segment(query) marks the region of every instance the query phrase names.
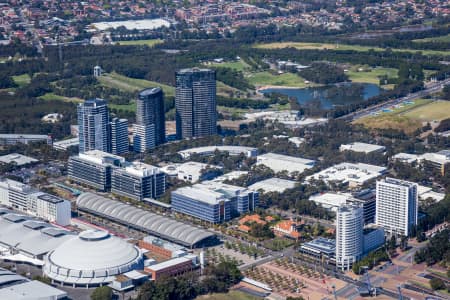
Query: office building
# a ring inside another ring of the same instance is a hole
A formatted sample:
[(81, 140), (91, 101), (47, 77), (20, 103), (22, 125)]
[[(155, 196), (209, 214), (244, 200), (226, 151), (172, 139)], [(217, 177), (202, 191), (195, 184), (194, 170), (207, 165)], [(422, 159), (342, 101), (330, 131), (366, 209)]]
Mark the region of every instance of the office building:
[(191, 155), (196, 154), (194, 155), (210, 156), (214, 155), (217, 151), (220, 152), (227, 153), (231, 156), (238, 156), (243, 154), (247, 157), (256, 157), (258, 153), (258, 149), (257, 148), (241, 146), (223, 145), (225, 146), (210, 146), (198, 147), (182, 150), (178, 152), (184, 159), (189, 159)]
[(16, 166), (22, 166), (30, 164), (33, 164), (38, 162), (38, 160), (31, 157), (16, 153), (13, 153), (1, 156), (0, 157), (0, 164), (13, 164)]
[(351, 268), (352, 264), (360, 259), (363, 254), (363, 210), (361, 207), (346, 205), (344, 205), (339, 207), (336, 213), (336, 267), (346, 271)]
[(245, 188), (234, 186), (212, 181), (208, 181), (203, 183), (187, 187), (183, 187), (173, 191), (171, 195), (172, 203), (172, 210), (178, 212), (192, 216), (199, 219), (214, 223), (219, 223), (230, 220), (233, 216), (255, 210), (258, 205), (259, 199), (259, 193)]
[(184, 256), (188, 254), (188, 250), (184, 247), (161, 239), (153, 236), (147, 236), (138, 242), (138, 246), (142, 249), (149, 250), (151, 253), (156, 254), (160, 257), (164, 259), (168, 259), (180, 257)]
[(10, 207), (17, 210), (23, 211), (27, 211), (28, 205), (28, 199), (30, 195), (37, 191), (30, 186), (29, 186), (20, 182), (9, 179), (0, 179), (0, 204)]
[(96, 98), (97, 99), (89, 99), (78, 105), (77, 110), (77, 114), (79, 129), (79, 152), (81, 153), (92, 150), (98, 150), (108, 152), (110, 144), (108, 130), (108, 124), (109, 118), (107, 105), (105, 100)]
[(112, 177), (112, 186), (111, 191), (116, 194), (131, 198), (137, 200), (143, 200), (146, 198), (154, 198), (152, 199), (160, 198), (165, 193), (165, 175), (159, 168), (146, 164), (138, 162), (129, 163), (125, 168), (117, 168), (113, 170)]
[(19, 143), (26, 144), (34, 142), (45, 142), (49, 145), (53, 144), (52, 143), (52, 137), (49, 135), (24, 134), (23, 134), (0, 134), (0, 145), (14, 145)]
[(347, 200), (347, 204), (351, 204), (360, 206), (363, 208), (364, 220), (364, 225), (375, 223), (376, 205), (376, 195), (375, 190), (371, 189), (366, 189), (353, 193), (353, 197), (351, 197)]
[(443, 176), (447, 173), (450, 166), (450, 150), (443, 150), (436, 153), (426, 153), (421, 156), (422, 161), (423, 159), (423, 164), (426, 168), (439, 171), (442, 176)]
[(71, 224), (71, 205), (69, 201), (53, 195), (41, 192), (39, 192), (29, 195), (28, 207), (27, 209), (30, 214), (62, 226), (66, 226)]
[(374, 153), (383, 153), (386, 149), (386, 147), (378, 145), (365, 143), (357, 142), (352, 142), (354, 143), (346, 144), (342, 144), (339, 148), (341, 152), (346, 151), (356, 152), (361, 153), (369, 154)]
[(418, 199), (417, 184), (410, 182), (391, 178), (387, 178), (383, 180), (377, 181), (376, 188), (376, 224), (384, 228), (386, 232), (392, 235), (397, 235), (408, 236), (412, 226), (417, 225), (418, 209)]
[[(142, 126), (146, 126), (153, 125), (154, 132), (152, 146), (157, 146), (165, 142), (165, 119), (164, 98), (164, 94), (160, 86), (155, 88), (151, 88), (145, 89), (139, 92), (137, 101), (136, 102), (137, 109), (136, 110), (136, 124)], [(137, 134), (141, 132), (142, 131), (138, 131)]]
[(84, 153), (79, 153), (79, 155), (70, 157), (68, 164), (68, 177), (73, 181), (93, 187), (101, 191), (109, 191), (111, 188), (111, 182), (112, 170), (125, 164), (125, 158), (97, 150), (92, 150)]
[(111, 153), (116, 155), (120, 155), (128, 153), (129, 148), (128, 129), (128, 120), (126, 119), (113, 118), (110, 124), (111, 144)]
[(198, 162), (190, 161), (185, 163), (179, 164), (175, 164), (167, 165), (161, 168), (166, 174), (170, 177), (178, 178), (180, 180), (195, 183), (199, 181), (210, 180), (222, 174), (223, 170), (223, 167)]
[(135, 152), (138, 152), (143, 153), (148, 150), (156, 148), (155, 147), (155, 127), (152, 123), (152, 125), (142, 125), (134, 124), (134, 125), (133, 148)]
[(217, 134), (217, 129), (216, 124), (217, 120), (216, 101), (216, 74), (214, 70), (194, 68), (190, 69), (183, 69), (176, 72), (176, 95), (175, 99), (176, 113), (176, 126), (177, 138), (181, 139), (197, 137), (202, 137)]
[(312, 160), (303, 158), (284, 155), (273, 153), (266, 153), (257, 157), (256, 165), (264, 165), (269, 168), (276, 172), (280, 172), (287, 171), (289, 175), (295, 172), (301, 173), (308, 169), (314, 167), (316, 161)]

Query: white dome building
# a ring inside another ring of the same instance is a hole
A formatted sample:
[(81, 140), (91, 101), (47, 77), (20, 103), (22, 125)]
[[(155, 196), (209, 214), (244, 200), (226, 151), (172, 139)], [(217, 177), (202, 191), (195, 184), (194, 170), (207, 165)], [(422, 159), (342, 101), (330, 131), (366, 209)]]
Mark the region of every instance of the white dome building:
[(75, 287), (79, 286), (86, 287), (96, 286), (108, 284), (114, 280), (115, 276), (136, 269), (143, 269), (143, 259), (141, 251), (135, 246), (117, 237), (111, 235), (107, 232), (99, 230), (88, 230), (81, 233), (77, 236), (64, 242), (54, 250), (48, 253), (45, 258), (44, 270), (44, 274), (54, 281), (63, 284), (69, 284)]

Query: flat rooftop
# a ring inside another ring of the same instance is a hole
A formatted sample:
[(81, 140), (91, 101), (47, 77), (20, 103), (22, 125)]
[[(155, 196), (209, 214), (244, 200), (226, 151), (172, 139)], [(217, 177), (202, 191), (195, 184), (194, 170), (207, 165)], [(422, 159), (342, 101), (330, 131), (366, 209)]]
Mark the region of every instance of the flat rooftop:
[(180, 258), (176, 258), (168, 260), (158, 264), (152, 265), (145, 268), (147, 268), (153, 271), (158, 271), (166, 269), (166, 268), (191, 261), (191, 259), (184, 257), (178, 257)]
[(270, 178), (255, 183), (249, 186), (248, 188), (254, 190), (260, 190), (260, 189), (267, 193), (268, 192), (277, 192), (281, 193), (288, 189), (294, 188), (296, 184), (296, 182), (295, 181), (278, 178)]
[(79, 145), (79, 138), (77, 137), (73, 138), (72, 138), (55, 142), (53, 144), (53, 148), (61, 150), (66, 150), (70, 147), (80, 146)]
[(267, 153), (257, 157), (257, 165), (264, 165), (276, 172), (284, 171), (285, 170), (290, 173), (295, 172), (302, 172), (307, 169), (312, 168), (315, 164), (314, 160), (291, 156), (273, 153)]
[(20, 166), (32, 163), (38, 162), (38, 160), (31, 157), (16, 153), (11, 153), (13, 154), (9, 154), (1, 156), (0, 157), (0, 163), (8, 164), (13, 163), (17, 165), (18, 166)]
[(387, 168), (368, 164), (358, 163), (340, 163), (305, 178), (307, 182), (313, 179), (318, 180), (322, 180), (326, 182), (336, 182), (347, 183), (351, 182), (360, 185), (372, 179), (374, 179), (384, 174), (387, 170)]
[(346, 144), (342, 144), (340, 147), (340, 151), (350, 151), (364, 153), (381, 152), (387, 149), (383, 146), (373, 144), (358, 142), (352, 142), (354, 143)]
[(83, 153), (79, 153), (78, 157), (84, 160), (97, 164), (104, 164), (108, 163), (115, 164), (115, 162), (117, 162), (124, 163), (126, 159), (120, 156), (105, 152), (98, 150), (91, 150)]
[(178, 152), (183, 158), (187, 158), (194, 154), (208, 155), (212, 154), (216, 151), (223, 152), (227, 152), (231, 155), (237, 155), (244, 154), (248, 156), (256, 155), (257, 151), (257, 148), (242, 146), (238, 146), (227, 145), (223, 146), (209, 146), (192, 148), (184, 150)]

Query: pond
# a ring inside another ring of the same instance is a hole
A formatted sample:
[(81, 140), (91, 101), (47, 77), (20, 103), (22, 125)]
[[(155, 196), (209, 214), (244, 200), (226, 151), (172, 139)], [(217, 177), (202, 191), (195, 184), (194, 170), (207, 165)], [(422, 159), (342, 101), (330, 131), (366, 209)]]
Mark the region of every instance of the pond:
[(291, 97), (295, 97), (299, 103), (303, 106), (320, 101), (321, 108), (328, 109), (338, 106), (362, 102), (372, 97), (380, 94), (381, 90), (378, 85), (370, 83), (341, 83), (339, 84), (307, 88), (271, 88), (260, 90), (263, 94), (277, 93)]

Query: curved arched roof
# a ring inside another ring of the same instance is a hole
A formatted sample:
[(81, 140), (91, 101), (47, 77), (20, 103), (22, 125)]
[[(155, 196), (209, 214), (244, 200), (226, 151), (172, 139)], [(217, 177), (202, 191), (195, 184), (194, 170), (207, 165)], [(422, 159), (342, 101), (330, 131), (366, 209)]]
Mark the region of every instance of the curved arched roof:
[(91, 193), (82, 193), (77, 199), (77, 204), (78, 208), (116, 220), (123, 223), (138, 227), (151, 234), (175, 242), (191, 247), (204, 240), (214, 236), (214, 234), (206, 230), (177, 221), (130, 205), (113, 200)]

